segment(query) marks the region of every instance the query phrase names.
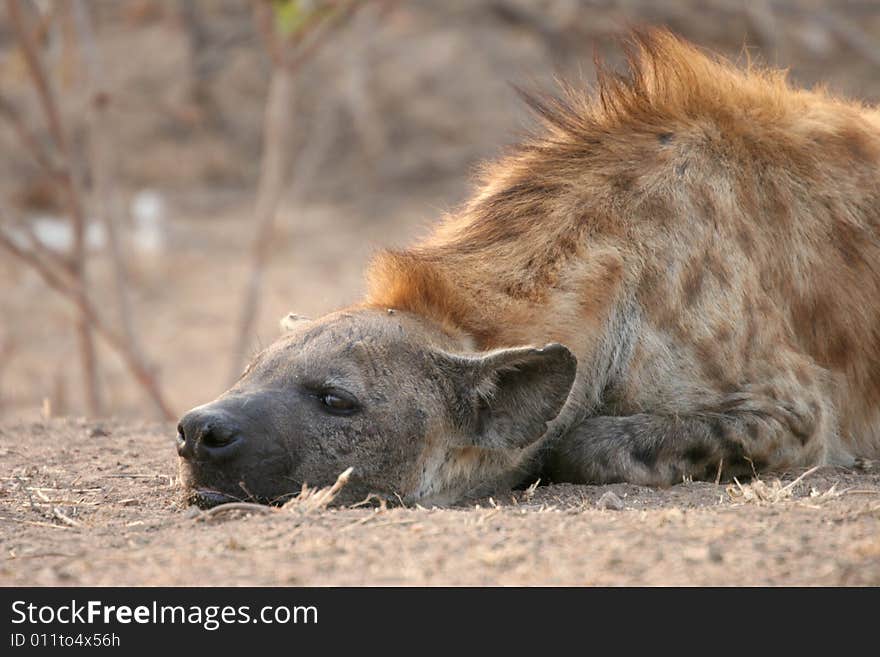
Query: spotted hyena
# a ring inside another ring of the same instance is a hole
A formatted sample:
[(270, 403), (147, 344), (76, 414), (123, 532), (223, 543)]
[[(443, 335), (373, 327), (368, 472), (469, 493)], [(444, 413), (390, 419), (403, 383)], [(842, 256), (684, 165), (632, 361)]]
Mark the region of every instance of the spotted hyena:
[(525, 97), (543, 125), (537, 133), (487, 168), (471, 200), (444, 218), (429, 237), (409, 250), (380, 252), (368, 270), (369, 292), (361, 304), (312, 321), (290, 316), (284, 337), (258, 355), (230, 391), (183, 416), (178, 439), (184, 483), (206, 504), (230, 498), (281, 499), (304, 483), (324, 485), (352, 465), (349, 500), (373, 493), (410, 502), (442, 504), (542, 477), (553, 481), (669, 485), (687, 478), (715, 478), (877, 457), (880, 452), (880, 111), (821, 92), (791, 88), (780, 71), (737, 68), (668, 34), (656, 31), (634, 36), (627, 75), (600, 74), (595, 94), (565, 88), (559, 97)]

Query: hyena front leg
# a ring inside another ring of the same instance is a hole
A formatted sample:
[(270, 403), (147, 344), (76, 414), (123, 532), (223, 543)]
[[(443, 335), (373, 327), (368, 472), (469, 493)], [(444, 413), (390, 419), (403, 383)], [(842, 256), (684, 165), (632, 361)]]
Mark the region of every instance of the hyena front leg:
[(646, 485), (669, 485), (680, 482), (686, 477), (712, 480), (720, 474), (725, 478), (761, 471), (771, 471), (821, 462), (826, 442), (835, 429), (831, 405), (819, 395), (806, 392), (796, 400), (784, 401), (767, 395), (745, 391), (727, 395), (709, 408), (696, 408), (687, 413), (671, 414), (640, 413), (628, 416), (598, 416), (587, 419), (569, 431), (550, 454), (545, 464), (544, 474), (555, 481), (575, 483), (595, 483), (628, 482)]

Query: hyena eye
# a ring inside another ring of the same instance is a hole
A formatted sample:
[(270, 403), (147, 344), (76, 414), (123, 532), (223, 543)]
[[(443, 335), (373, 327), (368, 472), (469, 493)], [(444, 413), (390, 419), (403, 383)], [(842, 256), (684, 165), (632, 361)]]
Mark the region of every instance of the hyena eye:
[(332, 414), (343, 415), (350, 415), (359, 409), (358, 401), (346, 393), (339, 391), (322, 392), (318, 395), (318, 399), (324, 409)]

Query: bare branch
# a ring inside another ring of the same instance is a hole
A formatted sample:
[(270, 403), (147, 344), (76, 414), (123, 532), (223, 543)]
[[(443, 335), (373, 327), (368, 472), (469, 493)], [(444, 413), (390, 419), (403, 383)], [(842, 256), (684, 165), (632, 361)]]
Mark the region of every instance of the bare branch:
[(110, 98), (109, 94), (103, 87), (103, 70), (99, 52), (96, 45), (91, 16), (83, 0), (74, 0), (73, 7), (77, 33), (85, 55), (87, 95), (90, 99), (88, 115), (88, 132), (91, 148), (91, 165), (94, 182), (94, 194), (97, 199), (97, 213), (106, 231), (114, 275), (114, 283), (120, 324), (129, 349), (133, 351), (139, 360), (143, 360), (143, 353), (136, 334), (128, 283), (128, 274), (122, 256), (117, 221), (122, 212), (117, 183), (114, 178), (117, 167), (114, 161), (115, 153), (108, 127), (110, 122), (107, 115)]
[(121, 357), (137, 381), (149, 395), (165, 419), (172, 420), (177, 416), (163, 396), (153, 373), (127, 346), (125, 339), (120, 336), (105, 323), (87, 297), (71, 284), (78, 284), (78, 280), (72, 278), (66, 281), (63, 276), (33, 252), (19, 247), (16, 242), (4, 229), (0, 228), (0, 246), (13, 256), (36, 271), (48, 286), (75, 304), (82, 315), (111, 348)]
[(294, 56), (286, 63), (287, 67), (294, 71), (315, 55), (320, 48), (334, 32), (340, 28), (361, 8), (366, 4), (368, 0), (349, 0), (338, 2), (329, 17), (304, 33), (304, 44)]
[(237, 379), (246, 356), (258, 313), (260, 296), (265, 268), (271, 243), (277, 209), (283, 187), (288, 175), (289, 163), (289, 138), (292, 126), (290, 111), (293, 89), (293, 73), (288, 67), (274, 66), (264, 117), (263, 151), (260, 176), (254, 212), (257, 227), (251, 254), (251, 267), (242, 304), (236, 345), (234, 349), (230, 380)]
[(82, 178), (78, 160), (73, 156), (64, 131), (56, 99), (40, 55), (38, 45), (24, 17), (20, 0), (7, 0), (8, 13), (47, 122), (50, 135), (67, 165), (62, 180), (65, 188), (73, 233), (73, 242), (69, 265), (71, 271), (79, 281), (75, 291), (83, 298), (77, 305), (80, 311), (76, 324), (87, 404), (92, 415), (101, 415), (102, 406), (97, 374), (98, 367), (91, 327), (82, 310), (89, 305), (86, 275), (85, 217), (82, 201), (81, 182)]
[(52, 178), (59, 178), (63, 174), (58, 166), (53, 163), (50, 156), (37, 137), (29, 128), (11, 101), (0, 95), (0, 115), (10, 123), (25, 151), (33, 158), (37, 165), (44, 169)]
[(253, 0), (255, 23), (268, 53), (274, 65), (287, 68), (295, 72), (318, 51), (332, 33), (347, 22), (355, 12), (370, 2), (370, 0), (338, 0), (329, 4), (324, 11), (316, 11), (306, 19), (305, 23), (297, 32), (295, 36), (285, 39), (279, 36), (275, 28), (272, 4), (263, 0)]
[(68, 287), (74, 288), (77, 284), (76, 279), (64, 256), (60, 253), (46, 246), (37, 236), (30, 225), (22, 222), (18, 227), (26, 239), (32, 251), (45, 262), (47, 266), (53, 267), (56, 271), (57, 275), (64, 280)]
[(240, 312), (237, 340), (233, 353), (230, 380), (237, 379), (246, 356), (259, 311), (260, 296), (280, 197), (289, 176), (290, 165), (288, 151), (289, 138), (292, 128), (291, 108), (295, 76), (302, 64), (309, 59), (334, 31), (343, 25), (358, 9), (366, 4), (366, 0), (349, 0), (333, 3), (328, 12), (322, 12), (299, 30), (295, 39), (286, 41), (279, 38), (275, 29), (271, 4), (254, 0), (255, 20), (273, 64), (273, 69), (264, 117), (263, 146), (260, 177), (254, 211), (257, 226), (251, 254), (251, 267)]
[(25, 23), (20, 0), (7, 0), (7, 10), (20, 44), (23, 56), (33, 80), (52, 138), (63, 153), (68, 149), (60, 117), (52, 90), (39, 53), (39, 47), (30, 29)]

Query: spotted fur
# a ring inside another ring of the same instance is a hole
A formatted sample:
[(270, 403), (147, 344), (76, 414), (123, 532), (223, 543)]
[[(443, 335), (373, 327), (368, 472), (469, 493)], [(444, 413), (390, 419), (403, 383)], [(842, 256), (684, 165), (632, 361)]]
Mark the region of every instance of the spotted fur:
[[(875, 109), (816, 90), (794, 89), (782, 73), (749, 65), (741, 69), (660, 30), (634, 34), (627, 74), (601, 71), (594, 92), (565, 88), (558, 97), (524, 96), (541, 123), (541, 130), (484, 170), (474, 196), (440, 223), (427, 239), (407, 250), (382, 252), (369, 268), (367, 307), (400, 309), (437, 326), (467, 351), (556, 342), (566, 345), (578, 358), (577, 378), (567, 402), (546, 438), (545, 472), (564, 481), (670, 484), (687, 477), (703, 478), (824, 463), (850, 464), (855, 457), (880, 457), (880, 113)], [(455, 462), (470, 464), (473, 479), (485, 458), (467, 454)], [(442, 469), (435, 458), (430, 471), (435, 478)]]

